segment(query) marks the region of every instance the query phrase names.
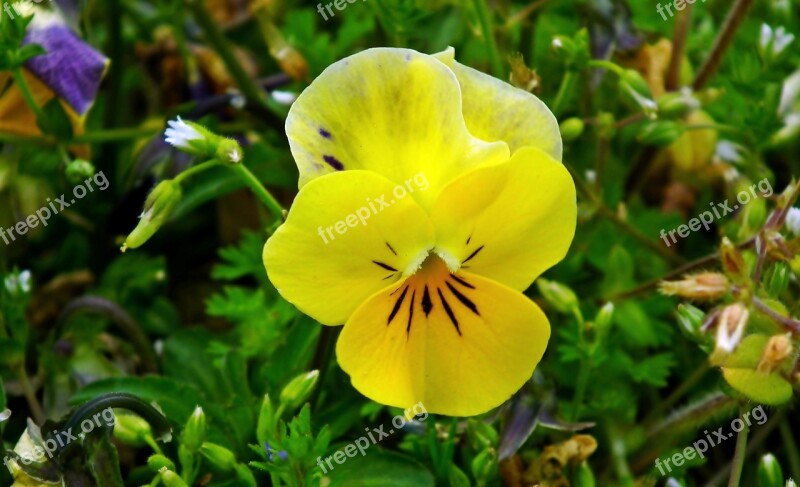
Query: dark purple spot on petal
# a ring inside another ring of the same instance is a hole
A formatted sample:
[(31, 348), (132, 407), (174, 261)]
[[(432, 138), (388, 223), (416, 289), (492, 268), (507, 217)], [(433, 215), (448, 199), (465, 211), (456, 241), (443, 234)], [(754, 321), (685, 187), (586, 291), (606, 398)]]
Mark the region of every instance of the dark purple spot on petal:
[(324, 137), (328, 139), (331, 139), (332, 137), (331, 133), (326, 130), (323, 128), (319, 128), (319, 134)]
[(324, 155), (323, 160), (336, 170), (343, 170), (344, 168), (343, 164), (337, 159), (333, 156), (329, 155)]

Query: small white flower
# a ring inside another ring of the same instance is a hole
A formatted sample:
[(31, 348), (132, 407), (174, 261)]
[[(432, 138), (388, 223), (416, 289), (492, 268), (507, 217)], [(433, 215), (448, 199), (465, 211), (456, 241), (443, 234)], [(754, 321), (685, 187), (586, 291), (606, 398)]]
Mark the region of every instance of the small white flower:
[(167, 122), (169, 127), (165, 132), (166, 142), (180, 149), (191, 149), (189, 142), (195, 140), (200, 140), (205, 137), (196, 129), (182, 120), (180, 116), (175, 120)]
[(775, 39), (773, 49), (776, 56), (781, 54), (785, 50), (788, 45), (792, 43), (795, 38), (793, 34), (786, 32), (785, 28), (781, 26), (775, 30)]
[(796, 236), (800, 236), (800, 208), (793, 207), (788, 210), (785, 222), (786, 228), (790, 231)]
[(794, 35), (786, 32), (785, 28), (781, 26), (773, 29), (766, 24), (762, 24), (759, 37), (759, 47), (760, 51), (774, 59), (781, 55), (788, 45), (792, 43), (794, 39)]

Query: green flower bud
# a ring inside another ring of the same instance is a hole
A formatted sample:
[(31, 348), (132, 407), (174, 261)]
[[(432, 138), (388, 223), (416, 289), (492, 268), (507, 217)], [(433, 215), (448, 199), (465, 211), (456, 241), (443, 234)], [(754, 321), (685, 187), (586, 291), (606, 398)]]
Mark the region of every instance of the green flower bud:
[(655, 118), (657, 111), (657, 105), (652, 99), (652, 95), (649, 87), (643, 77), (636, 71), (632, 69), (624, 69), (620, 75), (619, 88), (622, 93), (623, 97), (627, 99), (630, 104), (641, 109), (644, 114), (651, 118)]
[(67, 164), (65, 171), (66, 178), (72, 183), (75, 184), (81, 183), (95, 174), (95, 167), (88, 161), (81, 159), (76, 159)]
[(226, 472), (234, 469), (237, 462), (234, 453), (222, 446), (207, 442), (204, 442), (200, 448), (200, 452), (212, 465), (218, 469)]
[(137, 226), (126, 239), (122, 249), (123, 252), (129, 248), (134, 249), (142, 245), (154, 235), (165, 222), (182, 198), (182, 192), (180, 184), (172, 180), (164, 180), (155, 187), (146, 200), (143, 213)]
[(235, 467), (237, 478), (238, 480), (237, 485), (243, 487), (257, 487), (257, 483), (255, 478), (252, 472), (246, 465), (242, 464), (237, 464)]
[(150, 469), (158, 472), (163, 469), (171, 470), (175, 470), (174, 462), (167, 457), (161, 454), (154, 454), (148, 458), (147, 462)]
[(598, 134), (603, 138), (608, 139), (612, 138), (615, 134), (617, 130), (616, 121), (613, 114), (606, 112), (602, 112), (597, 115), (596, 120), (596, 125)]
[(116, 421), (113, 433), (117, 439), (126, 444), (133, 446), (140, 447), (146, 445), (145, 438), (152, 435), (151, 426), (147, 421), (135, 415), (129, 414), (116, 415)]
[(488, 480), (491, 476), (496, 465), (496, 454), (495, 450), (491, 448), (487, 448), (478, 454), (473, 460), (471, 464), (472, 472), (476, 480), (483, 481)]
[(575, 476), (574, 487), (595, 487), (596, 483), (594, 475), (588, 463), (584, 461), (578, 466), (575, 472)]
[(275, 426), (274, 408), (268, 394), (264, 396), (261, 407), (257, 424), (256, 437), (258, 440), (259, 444), (263, 445), (268, 442)]
[(160, 476), (162, 481), (166, 487), (188, 487), (188, 485), (182, 480), (180, 476), (173, 471), (169, 470), (166, 467), (161, 469)]
[(701, 328), (705, 319), (705, 313), (698, 308), (690, 304), (683, 303), (678, 305), (677, 310), (677, 318), (680, 330), (687, 338), (696, 343), (700, 343), (706, 339), (702, 332)]
[(784, 262), (776, 262), (769, 270), (766, 281), (767, 281), (767, 289), (770, 295), (774, 297), (777, 297), (784, 293), (788, 288), (790, 280), (790, 269)]
[(737, 247), (732, 243), (728, 237), (723, 237), (720, 249), (720, 257), (724, 270), (728, 274), (737, 282), (741, 281), (748, 273), (748, 271), (741, 253)]
[(579, 118), (574, 117), (563, 121), (560, 125), (560, 130), (562, 138), (565, 142), (569, 142), (575, 140), (583, 133), (585, 125), (583, 121)]
[(319, 377), (319, 371), (315, 370), (305, 374), (301, 374), (290, 381), (282, 390), (280, 396), (280, 401), (287, 409), (293, 409), (301, 405), (307, 399), (314, 387)]
[(637, 135), (637, 139), (644, 144), (653, 145), (660, 147), (665, 147), (670, 145), (678, 139), (684, 132), (684, 127), (679, 123), (671, 121), (655, 121), (644, 125)]
[(759, 462), (758, 471), (758, 481), (759, 487), (784, 487), (784, 479), (781, 467), (779, 463), (773, 454), (769, 453), (762, 456)]
[(598, 312), (596, 316), (594, 321), (596, 327), (598, 331), (598, 335), (603, 335), (607, 332), (611, 325), (614, 311), (614, 304), (611, 302), (606, 302), (603, 306)]
[(659, 118), (668, 119), (681, 118), (700, 107), (700, 103), (696, 98), (689, 94), (671, 92), (663, 95), (656, 101)]
[(472, 420), (468, 420), (468, 434), (472, 442), (476, 449), (481, 448), (488, 448), (497, 445), (499, 441), (499, 436), (496, 430), (490, 425), (482, 421)]
[(643, 96), (651, 97), (652, 95), (650, 88), (646, 81), (640, 73), (633, 69), (624, 69), (620, 75), (620, 81), (630, 87)]
[(578, 308), (578, 300), (576, 295), (569, 287), (554, 281), (550, 281), (541, 278), (536, 281), (538, 289), (544, 298), (559, 311), (563, 313), (571, 313)]
[(206, 417), (201, 407), (197, 406), (193, 413), (190, 417), (185, 426), (182, 438), (182, 443), (191, 451), (197, 451), (200, 447), (205, 439), (206, 433)]
[(797, 487), (797, 485), (793, 479), (790, 479), (786, 481), (785, 487)]
[(217, 147), (216, 154), (216, 158), (223, 163), (232, 164), (237, 164), (241, 162), (243, 157), (243, 151), (239, 143), (233, 139), (222, 139)]

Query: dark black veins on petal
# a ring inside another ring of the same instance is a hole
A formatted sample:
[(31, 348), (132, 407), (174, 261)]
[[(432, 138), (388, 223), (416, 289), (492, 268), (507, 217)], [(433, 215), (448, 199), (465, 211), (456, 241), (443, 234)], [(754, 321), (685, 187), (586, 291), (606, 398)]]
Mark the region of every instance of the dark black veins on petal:
[(323, 160), (334, 169), (338, 171), (344, 170), (344, 166), (342, 162), (341, 162), (335, 157), (331, 155), (323, 155)]

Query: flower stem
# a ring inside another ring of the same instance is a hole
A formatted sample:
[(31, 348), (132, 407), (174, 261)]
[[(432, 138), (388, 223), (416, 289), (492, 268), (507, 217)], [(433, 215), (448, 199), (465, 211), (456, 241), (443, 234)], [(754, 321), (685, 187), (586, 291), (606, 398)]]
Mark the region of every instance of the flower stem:
[(680, 74), (686, 43), (686, 39), (691, 20), (692, 4), (688, 4), (686, 8), (682, 10), (678, 13), (673, 35), (673, 47), (668, 68), (665, 82), (667, 91), (673, 91), (679, 88), (680, 80)]
[(728, 487), (739, 487), (745, 456), (749, 429), (745, 415), (750, 413), (745, 410), (744, 403), (740, 407), (740, 417), (743, 428), (738, 434), (736, 444), (730, 479), (729, 480)]
[(122, 128), (118, 129), (103, 130), (85, 133), (81, 135), (77, 135), (70, 141), (76, 143), (93, 143), (115, 141), (122, 140), (135, 139), (152, 136), (162, 130), (159, 128)]
[(271, 212), (274, 216), (276, 222), (280, 221), (283, 217), (283, 209), (281, 205), (261, 183), (249, 169), (241, 163), (228, 165), (236, 173)]
[(492, 23), (488, 7), (487, 6), (485, 0), (473, 0), (473, 4), (477, 13), (483, 37), (486, 43), (487, 52), (492, 68), (493, 75), (498, 78), (502, 78), (504, 74), (503, 65), (500, 59), (492, 26)]
[(715, 73), (727, 48), (729, 47), (738, 28), (744, 19), (747, 12), (754, 2), (754, 0), (737, 0), (729, 12), (726, 18), (722, 29), (716, 38), (711, 52), (699, 70), (693, 84), (694, 91), (702, 89)]
[(564, 74), (561, 84), (554, 100), (551, 106), (553, 112), (556, 117), (560, 115), (563, 106), (572, 92), (575, 84), (577, 80), (576, 73), (568, 69)]
[(35, 99), (25, 79), (20, 67), (16, 67), (11, 70), (12, 76), (22, 95), (24, 100), (34, 114), (40, 126), (47, 129), (49, 126), (48, 121)]
[(221, 164), (217, 159), (212, 159), (192, 166), (178, 174), (174, 179), (175, 183), (181, 184), (187, 179), (194, 175)]
[(797, 444), (794, 438), (794, 434), (787, 420), (783, 419), (780, 423), (779, 427), (781, 436), (789, 462), (789, 467), (792, 478), (800, 479), (800, 455)]

